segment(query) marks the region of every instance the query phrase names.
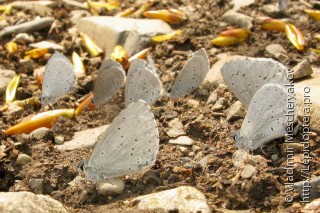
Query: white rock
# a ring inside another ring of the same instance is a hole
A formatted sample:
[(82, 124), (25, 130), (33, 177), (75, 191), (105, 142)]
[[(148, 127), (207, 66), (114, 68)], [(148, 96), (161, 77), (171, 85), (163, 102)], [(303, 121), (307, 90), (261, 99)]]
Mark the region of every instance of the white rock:
[(172, 127), (167, 131), (165, 132), (169, 135), (167, 136), (174, 137), (178, 137), (178, 136), (186, 134), (186, 133), (183, 129), (183, 125), (179, 120), (178, 118), (175, 118), (169, 122), (168, 123), (169, 127)]
[(31, 161), (31, 157), (29, 155), (25, 154), (21, 153), (23, 154), (19, 154), (16, 160), (16, 165), (21, 166), (25, 165)]
[(94, 146), (100, 134), (101, 134), (106, 130), (109, 125), (103, 125), (105, 126), (98, 127), (96, 128), (83, 130), (75, 133), (73, 139), (69, 141), (67, 141), (60, 145), (55, 145), (56, 148), (61, 151), (68, 151), (77, 149), (82, 148), (90, 148)]
[(281, 12), (279, 8), (276, 4), (266, 4), (268, 5), (263, 5), (261, 9), (263, 12), (267, 13), (267, 14), (272, 16), (277, 14)]
[(240, 101), (237, 101), (233, 103), (229, 109), (227, 115), (226, 120), (229, 121), (235, 121), (235, 120), (240, 118), (244, 118), (246, 114), (246, 110), (245, 108)]
[(147, 211), (153, 211), (168, 212), (173, 211), (181, 213), (197, 212), (206, 213), (212, 212), (211, 211), (207, 203), (206, 197), (199, 191), (193, 187), (187, 186), (183, 186), (178, 188), (177, 188), (156, 193), (154, 193), (138, 197), (128, 202), (130, 203), (128, 204), (135, 205), (138, 210)]
[(19, 9), (27, 9), (25, 8), (30, 9), (28, 8), (34, 5), (38, 5), (51, 7), (56, 6), (58, 2), (54, 1), (44, 0), (40, 0), (42, 1), (13, 1), (12, 4), (13, 2), (13, 7)]
[[(310, 128), (317, 131), (320, 131), (320, 83), (319, 85), (320, 79), (320, 68), (314, 67), (313, 68), (313, 72), (314, 72), (311, 78), (307, 78), (301, 81), (294, 83), (295, 92), (297, 100), (298, 106), (298, 114), (302, 116), (307, 115), (307, 111), (311, 110), (310, 111)], [(306, 96), (310, 96), (310, 100), (308, 97), (303, 97)], [(306, 103), (308, 102), (312, 103), (310, 104)]]
[(189, 107), (196, 108), (199, 106), (200, 102), (197, 100), (193, 99), (189, 99), (187, 102), (187, 104)]
[(7, 86), (14, 76), (15, 76), (15, 72), (11, 70), (0, 69), (0, 96), (1, 96), (5, 93)]
[(208, 83), (215, 87), (216, 87), (220, 84), (225, 84), (225, 83), (222, 76), (220, 72), (221, 67), (226, 63), (232, 60), (237, 59), (246, 58), (248, 57), (243, 56), (236, 55), (232, 56), (226, 56), (223, 58), (219, 60), (212, 66), (204, 80), (205, 83)]
[(294, 67), (292, 68), (293, 72), (293, 75), (294, 79), (298, 79), (306, 77), (311, 75), (312, 73), (313, 75), (313, 71), (311, 66), (308, 61), (304, 60), (303, 61), (299, 63)]
[(278, 57), (280, 53), (285, 54), (287, 54), (287, 51), (279, 44), (271, 44), (267, 46), (266, 47), (266, 51), (270, 54), (276, 57)]
[(34, 42), (35, 38), (34, 40), (34, 37), (26, 33), (21, 33), (17, 34), (14, 38), (13, 41), (17, 42), (21, 41), (28, 42), (26, 43)]
[(79, 31), (87, 34), (100, 47), (105, 50), (105, 55), (108, 56), (110, 55), (116, 45), (122, 45), (127, 51), (129, 55), (142, 50), (151, 40), (151, 36), (159, 34), (164, 34), (171, 33), (172, 31), (171, 27), (166, 23), (160, 20), (146, 19), (137, 19), (116, 17), (104, 16), (96, 16), (92, 17), (88, 17), (80, 19), (77, 24), (77, 27)]
[(62, 45), (61, 47), (61, 45), (46, 41), (41, 41), (41, 42), (30, 44), (29, 47), (36, 48), (46, 48), (54, 50), (63, 51), (64, 49)]
[(170, 139), (169, 142), (171, 144), (182, 145), (189, 146), (193, 145), (194, 141), (190, 138), (187, 136), (181, 136), (176, 139)]
[(56, 136), (55, 139), (55, 143), (58, 144), (63, 144), (64, 142), (64, 137), (59, 135), (60, 136)]
[(45, 137), (48, 133), (49, 129), (45, 127), (41, 127), (31, 132), (30, 135), (31, 137), (39, 140)]
[(36, 195), (30, 192), (0, 192), (0, 212), (12, 213), (27, 212), (37, 212), (64, 213), (68, 213), (68, 212), (62, 204), (56, 200), (55, 200), (49, 196), (41, 195)]
[(245, 165), (245, 166), (241, 173), (241, 177), (247, 179), (248, 179), (255, 175), (256, 173), (256, 168), (253, 166), (249, 164), (250, 165)]
[(123, 180), (119, 179), (109, 179), (111, 180), (98, 181), (96, 184), (96, 188), (99, 194), (105, 196), (121, 194), (124, 191), (125, 187), (125, 183)]
[(233, 10), (238, 10), (242, 7), (243, 7), (249, 6), (255, 3), (255, 0), (233, 0), (232, 2), (234, 6), (233, 5)]
[(236, 12), (233, 10), (229, 10), (222, 16), (226, 21), (227, 22), (232, 25), (237, 25), (239, 27), (247, 29), (251, 29), (253, 26), (252, 21), (253, 23), (253, 18), (250, 17), (246, 15)]

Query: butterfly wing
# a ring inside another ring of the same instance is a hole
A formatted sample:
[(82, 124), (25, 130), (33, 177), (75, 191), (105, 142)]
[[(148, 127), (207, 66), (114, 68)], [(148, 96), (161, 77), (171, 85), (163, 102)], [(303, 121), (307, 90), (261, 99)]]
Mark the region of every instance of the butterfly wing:
[(56, 51), (46, 64), (44, 75), (43, 77), (42, 88), (41, 101), (43, 105), (52, 104), (56, 102), (60, 97), (68, 93), (72, 88), (76, 80), (75, 72), (74, 71), (73, 66), (69, 60), (62, 54)]
[(139, 59), (135, 59), (135, 60), (131, 62), (127, 77), (125, 92), (125, 105), (128, 106), (132, 102), (140, 100), (143, 100), (150, 105), (154, 104), (162, 95), (163, 90), (162, 88), (162, 84), (156, 71), (152, 70), (152, 67), (148, 65), (145, 61)]
[(262, 85), (269, 82), (286, 84), (288, 82), (286, 78), (287, 72), (287, 68), (280, 63), (272, 59), (258, 58), (248, 58), (246, 59), (239, 59), (231, 61), (227, 63), (221, 68), (221, 72), (222, 76), (228, 87), (238, 100), (240, 100), (243, 105), (248, 108), (251, 100), (255, 93), (260, 89)]
[(194, 53), (192, 57), (188, 60), (177, 77), (172, 87), (171, 88), (169, 93), (171, 97), (176, 98), (182, 97), (190, 93), (194, 90), (198, 88), (207, 74), (209, 70), (209, 61), (205, 49), (201, 48), (201, 49)]
[(155, 119), (148, 105), (143, 101), (140, 100), (132, 103), (115, 118), (111, 125), (99, 139), (89, 159), (84, 166), (84, 172), (87, 177), (96, 181), (101, 179), (118, 177), (136, 172), (145, 167), (150, 167), (155, 162), (159, 147), (159, 135)]
[(254, 150), (260, 147), (264, 144), (273, 140), (274, 139), (284, 136), (286, 132), (286, 127), (287, 121), (286, 116), (288, 92), (286, 88), (282, 85), (275, 83), (267, 83), (258, 90), (252, 99), (246, 116), (242, 124), (240, 131), (240, 139), (238, 142), (238, 146), (247, 150)]
[(94, 96), (94, 103), (101, 105), (105, 104), (121, 87), (123, 87), (125, 80), (125, 72), (121, 65), (117, 62), (111, 59), (106, 59), (102, 64), (98, 72), (97, 79), (96, 79), (93, 92)]

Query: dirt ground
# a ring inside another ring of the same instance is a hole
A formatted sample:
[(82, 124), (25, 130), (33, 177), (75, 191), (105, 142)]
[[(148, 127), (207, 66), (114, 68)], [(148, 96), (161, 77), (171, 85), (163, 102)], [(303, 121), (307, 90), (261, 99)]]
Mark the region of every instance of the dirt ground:
[[(294, 194), (296, 205), (286, 204), (284, 200), (286, 176), (284, 168), (286, 159), (280, 154), (280, 145), (283, 139), (272, 142), (265, 151), (258, 150), (252, 153), (262, 155), (267, 161), (267, 167), (260, 166), (256, 176), (250, 179), (239, 179), (234, 185), (231, 180), (240, 172), (232, 165), (232, 155), (237, 149), (231, 134), (241, 127), (242, 119), (231, 122), (226, 122), (226, 111), (236, 99), (227, 89), (219, 89), (218, 96), (226, 98), (227, 102), (221, 111), (211, 111), (212, 105), (205, 105), (209, 95), (215, 88), (204, 85), (186, 98), (175, 100), (164, 97), (155, 104), (152, 108), (159, 127), (160, 137), (160, 149), (156, 163), (151, 170), (143, 174), (130, 175), (126, 180), (126, 189), (121, 195), (110, 197), (99, 196), (93, 184), (88, 181), (79, 188), (68, 185), (81, 171), (80, 166), (82, 161), (90, 155), (90, 150), (83, 149), (62, 153), (54, 148), (54, 136), (61, 135), (67, 140), (71, 139), (74, 132), (107, 124), (124, 108), (124, 90), (120, 91), (105, 108), (92, 111), (87, 110), (78, 117), (71, 119), (60, 119), (47, 137), (41, 140), (26, 139), (21, 144), (21, 135), (7, 136), (1, 131), (0, 136), (1, 144), (8, 146), (15, 144), (0, 161), (0, 191), (30, 191), (28, 181), (31, 177), (44, 179), (44, 194), (49, 195), (61, 202), (72, 212), (126, 212), (129, 208), (122, 202), (138, 196), (186, 185), (194, 186), (207, 197), (208, 203), (214, 212), (221, 208), (236, 210), (251, 209), (255, 212), (297, 212), (304, 206), (299, 204), (299, 194)], [(222, 16), (231, 6), (229, 1), (217, 0), (165, 0), (152, 7), (152, 9), (175, 8), (194, 9), (181, 25), (173, 25), (173, 29), (183, 29), (184, 34), (173, 40), (151, 45), (152, 55), (159, 70), (160, 77), (166, 89), (173, 83), (168, 77), (169, 73), (179, 71), (187, 59), (186, 51), (195, 51), (202, 47), (206, 48), (210, 61), (210, 65), (217, 61), (216, 54), (225, 53), (257, 57), (273, 57), (264, 51), (266, 46), (273, 43), (281, 44), (288, 52), (289, 59), (284, 64), (290, 68), (303, 58), (307, 57), (313, 66), (320, 66), (320, 59), (310, 57), (310, 52), (299, 53), (287, 39), (284, 33), (266, 32), (255, 24), (249, 39), (243, 43), (229, 47), (216, 47), (209, 41), (228, 27), (235, 27), (223, 24)], [(8, 55), (3, 45), (14, 37), (10, 36), (1, 40), (0, 55), (0, 68), (13, 70), (22, 75), (20, 87), (24, 88), (22, 97), (29, 97), (35, 93), (34, 88), (36, 81), (33, 75), (33, 70), (29, 70), (19, 64), (19, 59), (28, 48), (23, 43), (15, 56)], [(70, 58), (73, 50), (85, 49), (74, 43), (74, 39), (67, 33), (72, 24), (69, 19), (70, 9), (59, 7), (53, 11), (53, 15), (59, 22), (58, 32), (47, 36), (48, 30), (31, 33), (38, 41), (49, 39), (66, 46), (65, 55)], [(74, 107), (74, 102), (92, 91), (94, 78), (103, 59), (92, 59), (88, 56), (84, 62), (89, 75), (81, 80), (71, 94), (57, 103), (54, 108)], [(164, 132), (169, 129), (168, 122), (177, 117), (184, 125), (187, 135), (196, 141), (194, 146), (182, 151), (177, 145), (168, 144), (170, 137)], [(275, 18), (291, 18), (307, 38), (320, 31), (319, 22), (301, 18), (303, 11), (293, 7), (286, 13)], [(319, 165), (320, 135), (311, 138), (312, 146), (311, 175), (320, 175)], [(264, 15), (259, 8), (270, 1), (263, 0), (239, 11), (253, 17), (259, 14)], [(17, 117), (1, 115), (0, 130), (4, 130), (21, 120), (21, 116)], [(15, 165), (16, 156), (21, 152), (32, 156), (32, 162), (22, 167)], [(191, 169), (182, 161), (186, 157), (197, 162), (209, 155), (205, 168), (194, 165)], [(34, 68), (39, 68), (45, 65), (47, 59), (34, 59)], [(187, 103), (189, 99), (196, 99), (201, 103), (197, 108), (190, 107)], [(25, 110), (23, 117), (39, 112), (39, 107)], [(134, 1), (124, 1), (121, 5), (125, 8), (136, 5)], [(303, 180), (296, 166), (295, 181)], [(27, 18), (31, 19), (35, 16), (28, 11), (22, 11)], [(316, 49), (316, 40), (310, 40), (308, 45)], [(10, 18), (13, 24), (18, 17), (13, 14)], [(280, 157), (274, 161), (271, 157), (274, 153)], [(117, 11), (109, 11), (105, 15), (114, 15)], [(165, 63), (169, 59), (173, 59), (173, 63)], [(299, 143), (299, 133), (295, 140)], [(5, 103), (2, 97), (0, 104)]]

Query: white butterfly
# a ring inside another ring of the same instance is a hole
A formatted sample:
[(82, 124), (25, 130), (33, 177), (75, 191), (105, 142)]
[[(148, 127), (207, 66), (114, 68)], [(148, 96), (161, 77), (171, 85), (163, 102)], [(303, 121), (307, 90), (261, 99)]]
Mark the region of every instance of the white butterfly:
[(138, 171), (145, 167), (149, 167), (154, 164), (159, 148), (159, 134), (154, 116), (149, 107), (144, 101), (141, 100), (133, 102), (117, 116), (109, 127), (99, 138), (90, 157), (84, 164), (84, 173), (87, 178), (97, 181), (104, 179), (117, 177), (133, 173)]

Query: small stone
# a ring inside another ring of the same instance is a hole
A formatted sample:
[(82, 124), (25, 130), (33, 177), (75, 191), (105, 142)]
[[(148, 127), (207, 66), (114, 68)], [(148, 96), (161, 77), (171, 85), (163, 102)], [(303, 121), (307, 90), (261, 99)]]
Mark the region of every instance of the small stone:
[(246, 113), (246, 109), (245, 108), (240, 101), (237, 101), (233, 103), (228, 111), (226, 120), (229, 122), (232, 122), (245, 117)]
[(19, 63), (22, 68), (23, 66), (23, 68), (26, 72), (27, 73), (33, 72), (34, 68), (34, 64), (33, 60), (29, 59), (19, 59)]
[(216, 90), (214, 90), (210, 95), (208, 98), (207, 102), (206, 103), (207, 105), (211, 104), (215, 104), (216, 103), (218, 99), (218, 95)]
[(19, 106), (18, 106), (15, 104), (9, 104), (8, 106), (8, 110), (4, 113), (5, 115), (18, 116), (22, 115), (24, 111), (24, 109)]
[(279, 8), (280, 7), (278, 7), (274, 4), (266, 4), (268, 5), (263, 5), (261, 9), (264, 12), (271, 16), (274, 16), (280, 13), (281, 12)]
[(187, 102), (187, 104), (189, 107), (196, 108), (198, 107), (200, 103), (198, 103), (200, 102), (194, 99), (189, 99)]
[(251, 29), (253, 26), (252, 21), (253, 23), (253, 18), (252, 18), (249, 16), (236, 12), (233, 10), (229, 10), (222, 16), (226, 21), (227, 22), (232, 25), (237, 25), (239, 27), (247, 29)]
[(49, 129), (45, 127), (40, 127), (42, 128), (39, 128), (31, 132), (30, 135), (31, 137), (36, 139), (39, 140), (43, 138), (48, 134), (49, 130)]
[(21, 153), (23, 154), (19, 154), (16, 160), (16, 165), (21, 166), (25, 165), (31, 161), (31, 157), (29, 155), (25, 154)]
[(16, 135), (16, 138), (19, 143), (23, 144), (29, 141), (30, 137), (28, 134), (22, 133), (23, 134)]
[(305, 60), (303, 60), (303, 61), (299, 63), (294, 67), (292, 69), (293, 71), (293, 75), (294, 79), (298, 79), (306, 77), (311, 75), (312, 73), (313, 75), (313, 70), (309, 62)]
[(194, 141), (190, 138), (187, 136), (181, 136), (176, 139), (170, 139), (169, 142), (170, 144), (181, 145), (189, 146), (193, 145)]
[(0, 29), (4, 28), (5, 27), (9, 26), (9, 24), (6, 19), (2, 19), (4, 20), (0, 20)]
[(241, 177), (247, 179), (248, 179), (255, 175), (256, 173), (256, 168), (253, 166), (249, 164), (250, 165), (245, 165), (245, 166), (241, 173)]
[(249, 6), (255, 3), (255, 0), (232, 0), (232, 4), (234, 5), (233, 8), (233, 10), (238, 10), (243, 7)]
[(138, 197), (126, 202), (135, 208), (142, 211), (149, 211), (170, 212), (196, 212), (207, 213), (211, 212), (211, 210), (207, 203), (206, 197), (199, 191), (193, 187), (187, 186), (184, 186), (177, 188), (155, 193), (150, 194)]
[(228, 102), (226, 98), (222, 97), (221, 97), (217, 100), (216, 104), (219, 105), (224, 105), (222, 106), (226, 107), (228, 106)]
[(169, 122), (168, 121), (168, 126), (171, 127), (168, 131), (165, 132), (167, 133), (169, 137), (173, 137), (174, 138), (179, 136), (182, 135), (186, 134), (186, 133), (183, 128), (183, 124), (180, 122), (178, 118), (174, 118), (174, 119)]
[(266, 51), (270, 54), (277, 57), (277, 56), (279, 53), (286, 54), (287, 54), (287, 51), (279, 44), (271, 44), (266, 47)]
[(215, 156), (212, 154), (210, 154), (205, 156), (199, 161), (199, 165), (200, 164), (202, 168), (206, 168), (208, 164), (208, 161), (209, 163), (210, 159), (214, 159)]
[(63, 51), (64, 50), (63, 46), (50, 42), (46, 41), (41, 41), (41, 42), (30, 44), (29, 47), (36, 48), (45, 48), (53, 50)]
[(60, 136), (56, 136), (55, 138), (55, 142), (54, 140), (55, 144), (63, 144), (64, 142), (64, 137), (59, 135)]
[(223, 105), (219, 104), (216, 103), (214, 106), (212, 106), (211, 110), (214, 111), (219, 111), (223, 109), (225, 107)]
[(44, 179), (39, 179), (31, 178), (28, 183), (29, 184), (29, 188), (32, 189), (30, 190), (36, 194), (43, 194)]
[(96, 188), (99, 194), (105, 196), (121, 194), (124, 190), (125, 188), (125, 184), (123, 180), (119, 179), (112, 179), (108, 180), (101, 180), (96, 183)]

